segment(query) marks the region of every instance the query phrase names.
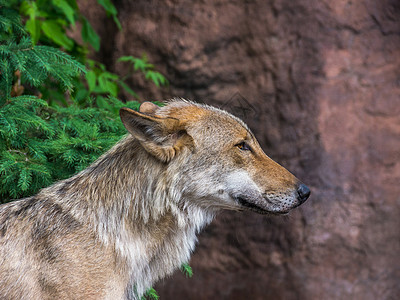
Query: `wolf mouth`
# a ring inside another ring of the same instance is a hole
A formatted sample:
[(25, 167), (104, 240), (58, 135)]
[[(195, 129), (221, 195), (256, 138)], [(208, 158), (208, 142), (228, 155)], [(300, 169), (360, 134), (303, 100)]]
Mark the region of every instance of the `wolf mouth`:
[(246, 198), (239, 196), (235, 198), (237, 199), (237, 201), (244, 207), (252, 211), (262, 214), (284, 215), (288, 213), (285, 211), (281, 212), (277, 211), (272, 211), (262, 208), (259, 206), (253, 203), (248, 201)]

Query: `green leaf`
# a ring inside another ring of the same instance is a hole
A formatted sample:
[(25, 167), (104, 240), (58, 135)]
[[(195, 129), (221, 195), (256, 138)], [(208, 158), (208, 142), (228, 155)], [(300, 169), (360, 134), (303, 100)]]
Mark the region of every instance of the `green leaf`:
[(159, 298), (159, 296), (154, 288), (151, 288), (147, 291), (146, 292), (142, 298), (143, 299), (147, 299), (158, 300)]
[[(85, 88), (76, 88), (76, 92), (73, 98), (73, 101), (77, 104), (81, 106), (84, 106), (88, 101), (89, 103), (89, 97), (88, 99), (89, 94), (88, 90)], [(69, 103), (65, 104), (68, 105), (68, 104)]]
[(98, 3), (106, 10), (107, 14), (112, 15), (112, 16), (117, 15), (117, 11), (115, 7), (110, 0), (97, 0)]
[(148, 69), (152, 68), (154, 66), (152, 65), (147, 63), (147, 60), (145, 58), (139, 59), (141, 58), (133, 58), (134, 60), (134, 69), (135, 71), (140, 70), (143, 72), (144, 72)]
[(70, 24), (75, 25), (75, 17), (74, 19), (75, 12), (73, 8), (69, 5), (67, 1), (63, 0), (53, 0), (54, 5), (59, 8), (62, 12), (67, 18)]
[(37, 19), (30, 19), (26, 21), (25, 27), (30, 34), (32, 39), (33, 44), (37, 44), (38, 40), (39, 42), (41, 28), (41, 24), (39, 20)]
[(26, 21), (25, 26), (26, 30), (30, 33), (32, 40), (33, 44), (37, 44), (38, 41), (40, 37), (41, 29), (41, 23), (38, 17), (44, 16), (43, 12), (41, 12), (38, 8), (37, 3), (32, 1), (23, 1), (20, 7), (20, 11), (22, 15), (26, 15), (30, 18)]
[(91, 92), (95, 89), (96, 85), (96, 73), (92, 70), (91, 70), (86, 73), (86, 79), (88, 84), (89, 92)]
[(118, 94), (118, 86), (116, 82), (115, 82), (118, 78), (118, 76), (114, 74), (107, 72), (102, 72), (98, 77), (98, 86), (97, 86), (95, 91), (102, 93), (108, 93), (112, 95), (113, 96), (117, 96)]
[(111, 110), (112, 108), (108, 102), (107, 99), (101, 96), (98, 96), (96, 99), (96, 103), (98, 107), (106, 110)]
[(129, 62), (133, 64), (134, 68), (135, 71), (139, 70), (143, 72), (146, 72), (154, 68), (154, 65), (148, 63), (146, 56), (145, 55), (141, 58), (139, 58), (131, 56), (123, 56), (121, 57), (116, 61), (121, 62)]
[(119, 58), (118, 58), (117, 62), (130, 62), (134, 63), (135, 62), (135, 58), (132, 56), (123, 56)]
[(122, 27), (119, 21), (119, 20), (116, 15), (113, 15), (113, 19), (119, 30), (122, 30)]
[(182, 264), (181, 268), (181, 272), (187, 277), (189, 277), (189, 278), (193, 276), (193, 271), (191, 267), (188, 264), (184, 263), (186, 264)]
[(161, 85), (167, 85), (168, 81), (167, 80), (162, 74), (156, 71), (155, 71), (150, 70), (146, 72), (145, 77), (147, 79), (153, 81), (156, 85), (158, 87)]
[(38, 14), (38, 9), (35, 1), (24, 1), (21, 3), (20, 10), (21, 13), (30, 17), (30, 19), (35, 19)]
[(79, 6), (77, 4), (76, 0), (66, 0), (71, 7), (76, 11), (79, 11)]
[(42, 24), (42, 29), (46, 36), (57, 44), (63, 47), (67, 50), (72, 50), (72, 49), (74, 45), (74, 41), (68, 38), (64, 30), (60, 25), (60, 23), (54, 20), (44, 20)]
[(112, 16), (114, 21), (120, 31), (122, 28), (122, 27), (117, 17), (117, 10), (113, 4), (110, 0), (97, 0), (97, 1), (105, 10), (108, 16)]
[(93, 48), (97, 51), (99, 51), (100, 47), (100, 38), (90, 24), (86, 18), (83, 18), (83, 24), (81, 33), (82, 37), (83, 40), (93, 46)]
[(131, 89), (126, 83), (121, 80), (119, 80), (118, 83), (124, 90), (137, 99), (139, 99), (139, 98), (138, 94)]
[(96, 67), (96, 61), (89, 59), (87, 59), (87, 62), (88, 68), (93, 69)]

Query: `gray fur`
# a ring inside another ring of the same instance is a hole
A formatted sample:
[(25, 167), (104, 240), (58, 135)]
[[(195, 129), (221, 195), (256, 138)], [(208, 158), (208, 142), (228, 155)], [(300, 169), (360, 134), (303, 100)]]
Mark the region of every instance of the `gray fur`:
[[(242, 121), (221, 110), (187, 101), (175, 100), (164, 107), (157, 109), (148, 104), (142, 113), (125, 109), (121, 110), (121, 118), (130, 134), (85, 170), (74, 176), (42, 190), (35, 196), (0, 206), (0, 299), (137, 299), (158, 280), (168, 275), (188, 261), (197, 241), (196, 235), (205, 225), (209, 224), (220, 209), (244, 210), (249, 209), (262, 213), (286, 213), (299, 204), (296, 195), (297, 179), (282, 167), (271, 160), (263, 153), (252, 133)], [(247, 153), (237, 148), (237, 141), (245, 140), (251, 145), (253, 152)]]

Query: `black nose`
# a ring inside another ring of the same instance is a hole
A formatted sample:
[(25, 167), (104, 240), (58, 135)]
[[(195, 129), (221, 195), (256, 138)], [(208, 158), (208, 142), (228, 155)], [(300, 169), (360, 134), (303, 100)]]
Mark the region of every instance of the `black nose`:
[(310, 190), (306, 185), (302, 184), (300, 184), (297, 190), (298, 196), (298, 200), (302, 203), (306, 201), (310, 195)]

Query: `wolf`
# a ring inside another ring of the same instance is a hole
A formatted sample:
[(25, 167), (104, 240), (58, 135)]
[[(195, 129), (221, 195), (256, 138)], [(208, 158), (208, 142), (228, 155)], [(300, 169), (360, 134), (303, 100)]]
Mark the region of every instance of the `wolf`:
[(37, 195), (0, 206), (0, 299), (139, 299), (158, 280), (168, 275), (188, 261), (194, 249), (197, 235), (204, 226), (210, 223), (221, 209), (240, 211), (248, 210), (265, 215), (282, 215), (306, 201), (311, 191), (293, 175), (265, 154), (250, 129), (239, 119), (223, 110), (181, 99), (174, 99), (161, 108), (149, 102), (142, 103), (138, 112), (125, 107), (120, 110), (120, 117), (129, 134), (86, 169), (71, 178), (60, 181), (40, 191)]

